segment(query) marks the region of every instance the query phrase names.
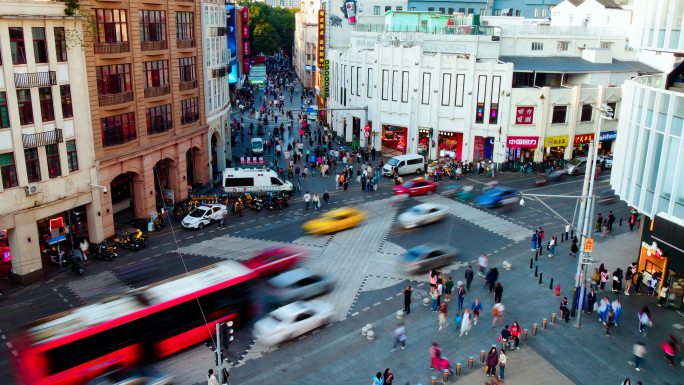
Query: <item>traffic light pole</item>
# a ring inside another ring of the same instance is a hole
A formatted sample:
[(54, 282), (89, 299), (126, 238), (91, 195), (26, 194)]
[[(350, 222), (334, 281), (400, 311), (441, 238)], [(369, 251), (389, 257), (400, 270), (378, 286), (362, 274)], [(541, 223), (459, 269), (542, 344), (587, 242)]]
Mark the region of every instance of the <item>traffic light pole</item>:
[(219, 384), (223, 384), (222, 379), (222, 360), (223, 362), (222, 355), (222, 350), (220, 334), (220, 327), (219, 323), (216, 323), (216, 358), (218, 377)]

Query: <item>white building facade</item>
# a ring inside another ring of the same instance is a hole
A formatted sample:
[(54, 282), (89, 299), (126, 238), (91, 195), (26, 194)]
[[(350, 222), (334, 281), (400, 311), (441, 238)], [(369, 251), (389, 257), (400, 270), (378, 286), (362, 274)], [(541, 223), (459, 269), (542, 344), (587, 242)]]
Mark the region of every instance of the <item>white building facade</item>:
[(684, 2), (676, 0), (636, 0), (634, 14), (642, 17), (635, 17), (635, 26), (637, 35), (633, 42), (634, 49), (640, 49), (639, 59), (666, 72), (671, 71), (675, 65), (681, 62), (684, 49), (684, 34), (682, 34), (682, 21), (684, 17)]
[(58, 237), (61, 231), (49, 231), (49, 220), (61, 217), (67, 225), (69, 216), (78, 217), (82, 223), (69, 232), (61, 243), (62, 247), (69, 248), (73, 234), (76, 248), (81, 237), (99, 243), (103, 238), (98, 172), (95, 160), (89, 101), (89, 86), (84, 75), (86, 63), (84, 51), (78, 47), (68, 47), (68, 33), (83, 35), (80, 23), (64, 15), (64, 3), (25, 0), (0, 2), (0, 44), (3, 48), (0, 69), (0, 174), (2, 181), (0, 188), (0, 227), (8, 233), (2, 245), (4, 262), (10, 261), (20, 283), (27, 284), (43, 278), (48, 260), (42, 259), (41, 245), (47, 245), (46, 239)]

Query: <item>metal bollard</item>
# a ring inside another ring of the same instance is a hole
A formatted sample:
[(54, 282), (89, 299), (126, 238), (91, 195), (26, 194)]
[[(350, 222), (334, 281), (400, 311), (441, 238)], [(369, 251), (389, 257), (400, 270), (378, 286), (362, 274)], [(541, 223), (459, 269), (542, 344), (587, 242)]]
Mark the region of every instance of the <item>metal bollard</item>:
[(449, 374), (449, 370), (444, 369), (446, 370), (443, 371), (443, 379), (444, 383), (448, 382)]
[(555, 326), (557, 317), (556, 313), (552, 313), (552, 320), (551, 322), (553, 326), (554, 324)]
[(536, 336), (537, 334), (538, 326), (535, 322), (535, 324), (533, 324), (533, 336)]
[(480, 355), (480, 362), (483, 363), (485, 362), (485, 351), (483, 350), (481, 350)]
[(542, 279), (543, 273), (540, 273), (539, 276), (539, 282), (537, 283), (542, 284)]
[(549, 290), (553, 290), (553, 277), (550, 282)]
[(431, 383), (432, 385), (436, 385), (436, 382), (437, 380), (435, 376), (431, 376)]
[(456, 363), (456, 375), (459, 376), (461, 375), (461, 371), (462, 367), (461, 368), (461, 363)]
[(505, 353), (507, 350), (508, 340), (502, 339), (502, 348), (504, 351)]
[(535, 275), (533, 276), (538, 277), (538, 266), (536, 266), (535, 269)]
[(469, 369), (473, 369), (474, 358), (471, 356), (469, 356), (468, 363), (468, 367)]
[(538, 260), (539, 250), (537, 249), (535, 249), (535, 255), (534, 260), (536, 261)]
[(543, 330), (546, 330), (547, 324), (547, 319), (545, 318), (543, 318), (542, 322), (542, 326)]
[(530, 269), (533, 269), (533, 263), (534, 259), (532, 257), (530, 260)]
[(543, 247), (539, 248), (539, 255), (540, 257), (543, 256)]
[(527, 329), (523, 329), (523, 341), (527, 341), (528, 331)]

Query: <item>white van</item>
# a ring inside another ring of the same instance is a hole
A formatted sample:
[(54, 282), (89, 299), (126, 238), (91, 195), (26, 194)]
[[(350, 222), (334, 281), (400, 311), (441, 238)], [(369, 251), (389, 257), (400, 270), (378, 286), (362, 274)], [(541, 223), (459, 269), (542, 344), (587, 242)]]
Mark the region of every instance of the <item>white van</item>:
[(251, 139), (251, 151), (253, 155), (263, 155), (264, 151), (263, 140), (260, 138), (255, 138)]
[(223, 172), (223, 192), (232, 195), (236, 195), (244, 193), (250, 193), (258, 196), (265, 195), (270, 192), (283, 192), (289, 194), (294, 193), (294, 188), (293, 184), (280, 178), (276, 171), (266, 168), (226, 168)]
[(391, 158), (383, 168), (383, 174), (386, 176), (390, 176), (393, 167), (397, 167), (399, 175), (412, 174), (422, 175), (424, 171), (424, 160), (423, 156), (415, 154), (411, 154), (407, 155), (402, 155)]

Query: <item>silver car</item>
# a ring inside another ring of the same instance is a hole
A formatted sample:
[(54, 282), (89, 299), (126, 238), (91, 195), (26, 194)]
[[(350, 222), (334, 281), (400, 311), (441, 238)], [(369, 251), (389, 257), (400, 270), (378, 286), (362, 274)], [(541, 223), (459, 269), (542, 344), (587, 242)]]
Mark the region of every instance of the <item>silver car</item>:
[(450, 265), (454, 263), (458, 260), (459, 253), (458, 250), (450, 246), (441, 246), (430, 244), (427, 244), (410, 249), (404, 256), (404, 270), (408, 272), (415, 273), (427, 271)]
[(264, 291), (269, 302), (279, 305), (312, 298), (319, 296), (331, 291), (334, 287), (334, 281), (325, 276), (315, 273), (303, 268), (298, 268), (284, 273), (273, 278), (265, 283)]
[(569, 175), (573, 175), (575, 176), (581, 174), (585, 174), (587, 167), (587, 157), (579, 157), (581, 158), (576, 158), (572, 160), (565, 165), (565, 169)]

